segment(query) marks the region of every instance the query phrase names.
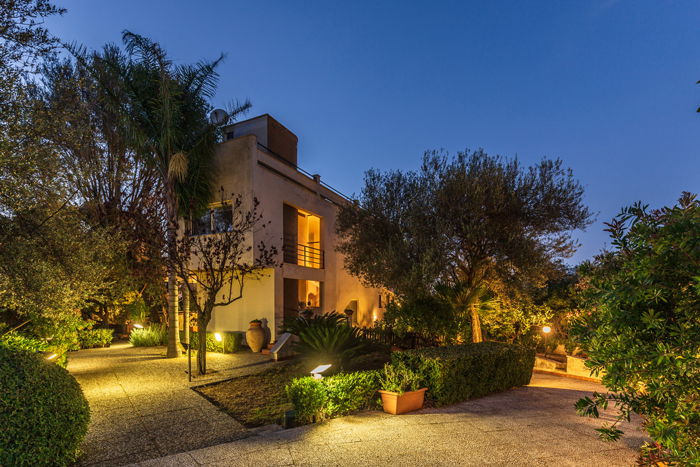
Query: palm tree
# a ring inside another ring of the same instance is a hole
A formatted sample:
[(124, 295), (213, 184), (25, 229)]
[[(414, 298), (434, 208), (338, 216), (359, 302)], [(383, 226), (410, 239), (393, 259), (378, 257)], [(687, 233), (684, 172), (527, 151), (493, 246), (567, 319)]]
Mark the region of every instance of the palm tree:
[[(179, 339), (177, 277), (174, 262), (180, 217), (197, 213), (205, 209), (212, 196), (211, 162), (217, 140), (217, 128), (208, 121), (208, 114), (211, 109), (209, 102), (213, 97), (218, 81), (217, 68), (224, 56), (210, 62), (201, 61), (193, 65), (174, 65), (158, 42), (125, 30), (122, 37), (127, 54), (108, 52), (93, 55), (94, 60), (103, 60), (120, 78), (119, 106), (128, 132), (128, 139), (133, 151), (155, 169), (161, 186), (161, 195), (165, 213), (166, 253), (168, 260), (168, 324), (169, 328), (167, 356), (171, 358), (181, 355)], [(232, 111), (233, 115), (246, 111), (251, 105), (247, 101)]]

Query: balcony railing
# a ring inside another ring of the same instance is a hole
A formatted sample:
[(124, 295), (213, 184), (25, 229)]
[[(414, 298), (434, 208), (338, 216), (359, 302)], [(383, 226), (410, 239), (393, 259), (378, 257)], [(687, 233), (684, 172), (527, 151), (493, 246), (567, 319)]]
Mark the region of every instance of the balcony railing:
[(321, 249), (307, 245), (289, 242), (285, 241), (283, 245), (283, 252), (284, 262), (312, 268), (324, 268), (324, 251)]

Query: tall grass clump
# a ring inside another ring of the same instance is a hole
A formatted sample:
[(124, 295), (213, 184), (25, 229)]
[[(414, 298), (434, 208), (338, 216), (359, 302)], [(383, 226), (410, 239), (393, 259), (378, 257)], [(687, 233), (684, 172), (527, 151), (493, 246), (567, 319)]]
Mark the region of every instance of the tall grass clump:
[(158, 324), (153, 324), (147, 328), (139, 329), (133, 329), (130, 334), (129, 338), (130, 342), (133, 346), (141, 347), (162, 346), (167, 342), (167, 329), (164, 325)]

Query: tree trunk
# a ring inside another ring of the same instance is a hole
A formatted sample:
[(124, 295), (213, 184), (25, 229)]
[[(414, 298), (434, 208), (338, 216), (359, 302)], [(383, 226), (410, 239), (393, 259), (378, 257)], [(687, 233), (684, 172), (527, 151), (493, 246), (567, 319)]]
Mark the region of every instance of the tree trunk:
[(189, 348), (190, 342), (190, 298), (189, 287), (187, 283), (185, 282), (182, 289), (183, 310), (184, 324), (184, 342)]
[(200, 375), (206, 374), (206, 353), (207, 355), (206, 346), (206, 326), (198, 325), (198, 348), (197, 359), (198, 371)]
[(167, 299), (168, 305), (168, 339), (167, 358), (175, 358), (181, 356), (181, 348), (179, 336), (177, 279), (174, 262), (176, 253), (177, 215), (175, 201), (171, 192), (166, 201), (166, 213), (168, 220), (166, 230), (166, 240), (169, 257), (168, 266), (168, 295)]
[(480, 317), (478, 311), (478, 307), (475, 305), (471, 305), (470, 308), (471, 320), (471, 324), (472, 342), (475, 343), (482, 342), (483, 340), (481, 329), (480, 321)]

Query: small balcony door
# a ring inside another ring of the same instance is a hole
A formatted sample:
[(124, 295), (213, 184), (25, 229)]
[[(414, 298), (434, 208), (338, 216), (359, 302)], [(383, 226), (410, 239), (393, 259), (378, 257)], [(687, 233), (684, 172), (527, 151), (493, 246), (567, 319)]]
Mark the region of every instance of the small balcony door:
[(284, 216), (283, 229), (284, 227), (284, 241), (283, 250), (284, 262), (312, 268), (324, 268), (324, 254), (321, 239), (321, 218), (309, 212), (304, 211), (285, 204), (283, 212)]

